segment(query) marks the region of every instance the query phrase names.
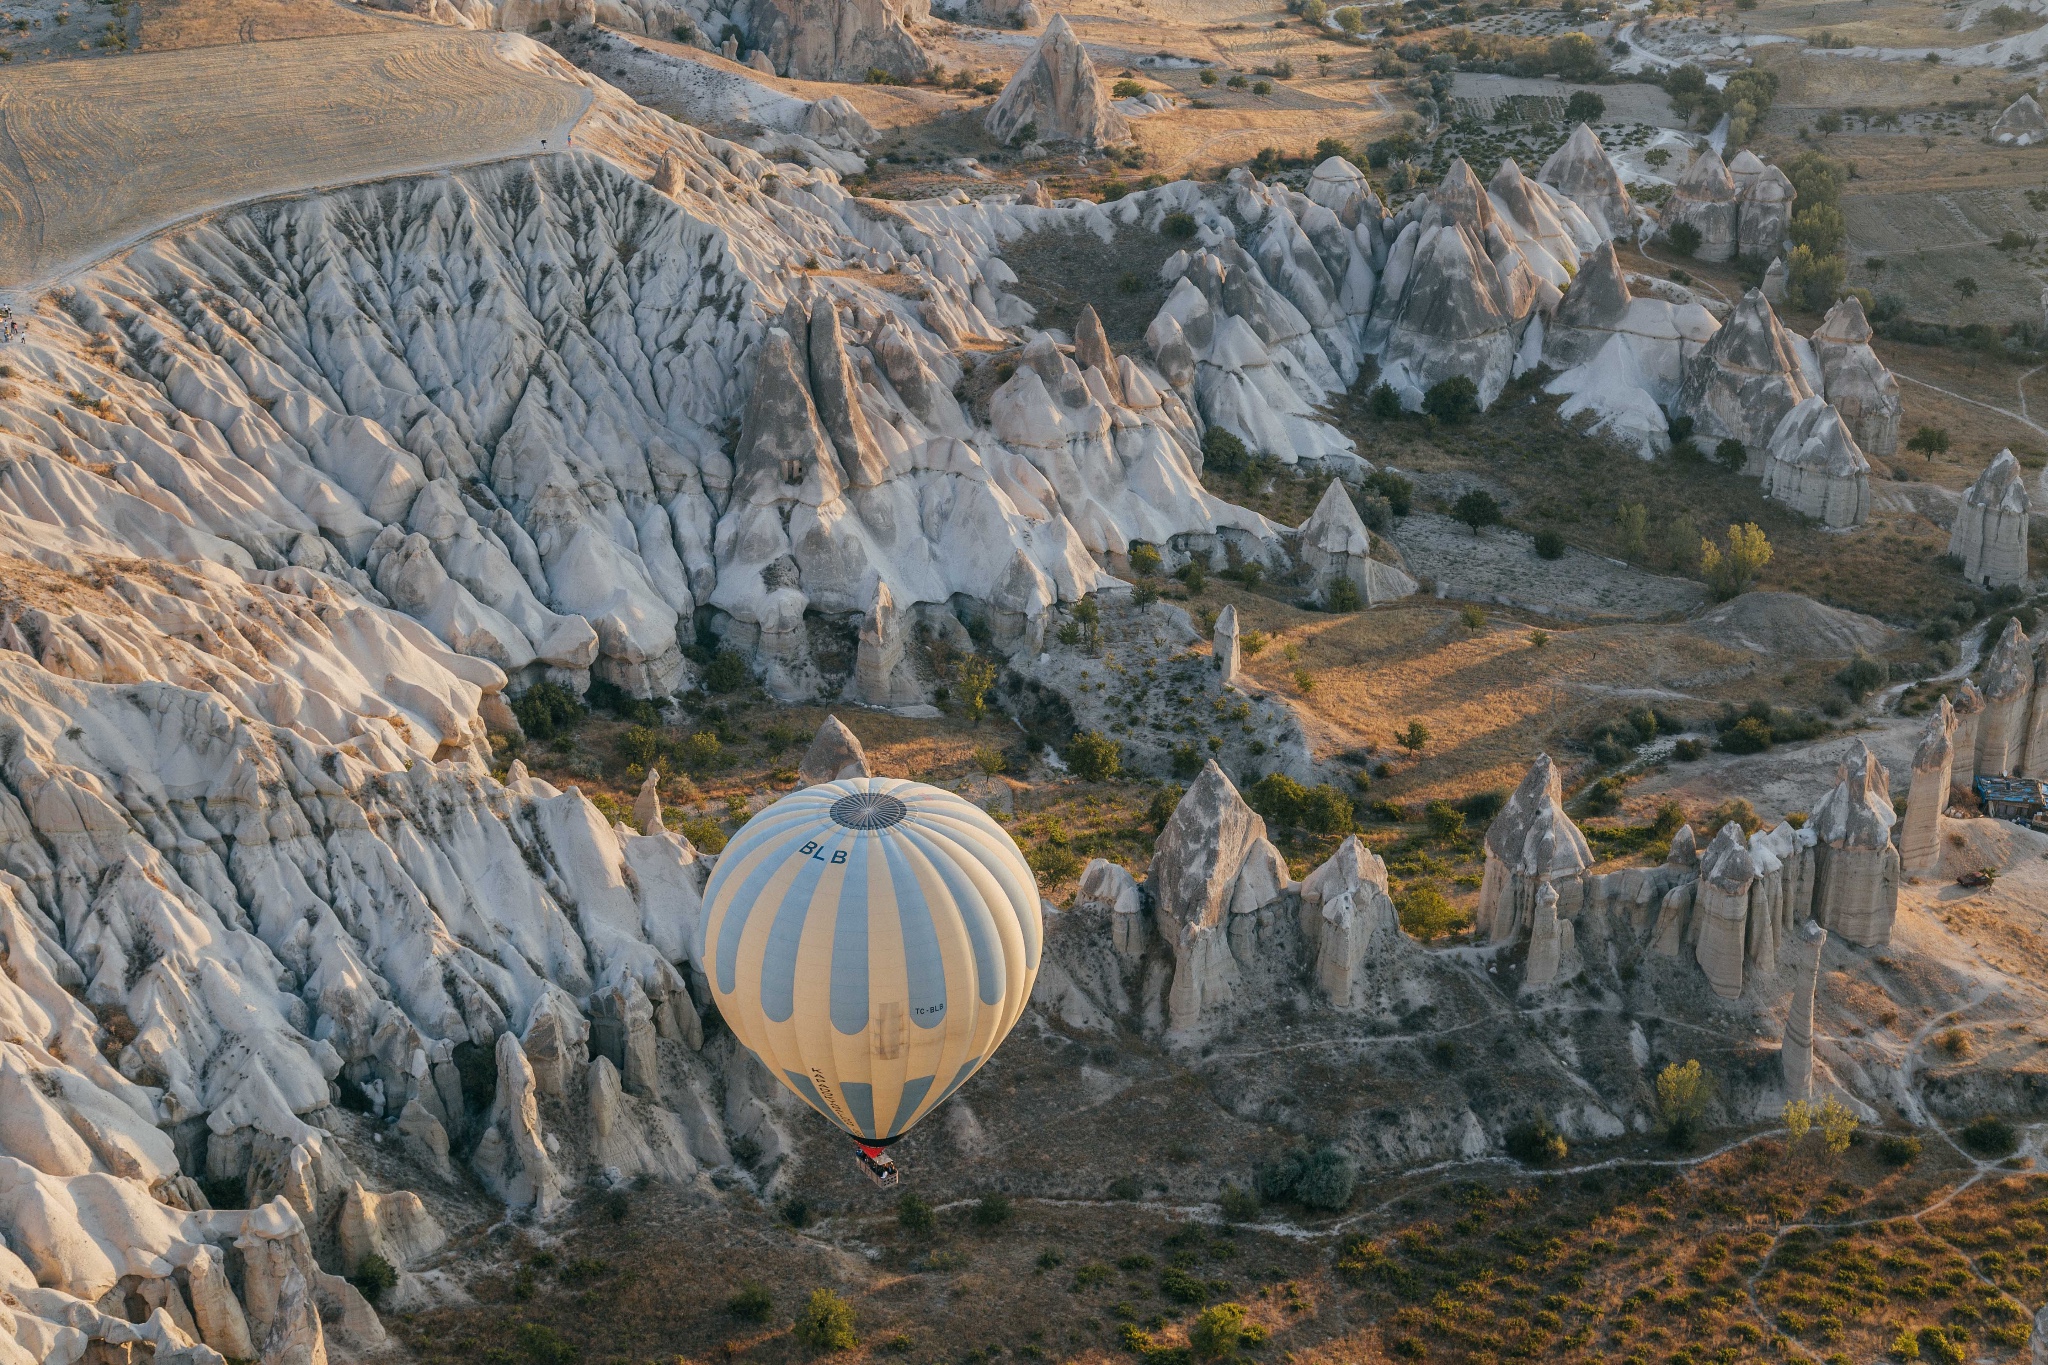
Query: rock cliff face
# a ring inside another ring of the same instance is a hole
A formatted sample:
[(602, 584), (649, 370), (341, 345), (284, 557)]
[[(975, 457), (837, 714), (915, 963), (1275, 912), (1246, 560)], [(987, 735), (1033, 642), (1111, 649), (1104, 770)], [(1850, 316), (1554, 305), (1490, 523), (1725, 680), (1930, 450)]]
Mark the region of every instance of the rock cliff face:
[[(793, 79), (860, 82), (874, 69), (901, 80), (922, 75), (930, 63), (910, 31), (910, 25), (929, 15), (929, 4), (899, 4), (892, 0), (736, 0), (733, 16), (753, 49), (766, 57), (774, 72)], [(718, 31), (705, 24), (701, 31)]]
[(2014, 146), (2033, 146), (2048, 140), (2048, 117), (2031, 94), (2023, 94), (2003, 112), (1989, 134), (1995, 143)]
[(1931, 715), (1913, 757), (1907, 809), (1900, 827), (1898, 842), (1902, 867), (1910, 874), (1931, 873), (1937, 869), (1941, 852), (1939, 834), (1940, 816), (1948, 805), (1957, 717), (1947, 698), (1942, 698)]
[(1698, 231), (1699, 243), (1693, 254), (1703, 261), (1727, 261), (1737, 253), (1739, 209), (1737, 187), (1719, 153), (1710, 146), (1701, 150), (1677, 178), (1673, 194), (1663, 209), (1662, 223), (1665, 234), (1682, 223)]
[(718, 48), (716, 36), (736, 27), (741, 35), (728, 56), (737, 62), (743, 46), (763, 70), (795, 79), (860, 82), (876, 68), (902, 80), (923, 74), (929, 63), (911, 30), (931, 17), (928, 0), (696, 0), (377, 0), (376, 7), (411, 13), (438, 23), (525, 33), (544, 23), (560, 28), (589, 22), (626, 33), (669, 39), (685, 21), (699, 34), (698, 43), (709, 51)]
[(1952, 529), (1949, 552), (1961, 561), (1965, 579), (1991, 587), (2021, 584), (2028, 578), (2028, 544), (2031, 503), (2021, 468), (2009, 449), (2001, 452), (1964, 494)]
[(1870, 466), (1837, 409), (1820, 397), (1808, 397), (1784, 417), (1770, 439), (1763, 483), (1765, 493), (1832, 528), (1845, 529), (1862, 525), (1868, 517)]
[(1585, 123), (1578, 124), (1564, 145), (1547, 159), (1535, 178), (1578, 206), (1607, 236), (1620, 237), (1633, 231), (1638, 210), (1599, 139)]
[(1297, 553), (1310, 575), (1311, 589), (1327, 603), (1334, 584), (1340, 581), (1349, 583), (1356, 592), (1358, 604), (1368, 606), (1413, 594), (1418, 588), (1414, 580), (1397, 567), (1370, 558), (1371, 538), (1341, 481), (1332, 481), (1312, 514), (1297, 532)]
[(1092, 147), (1125, 141), (1130, 135), (1128, 120), (1111, 107), (1107, 91), (1097, 77), (1091, 59), (1063, 15), (1054, 15), (1029, 57), (1021, 64), (983, 120), (990, 133), (1000, 141), (1011, 142), (1030, 129), (1027, 139), (1044, 142), (1076, 142)]
[[(1487, 830), (1485, 867), (1473, 935), (1498, 943), (1516, 941), (1532, 923), (1538, 887), (1562, 883), (1576, 888), (1578, 875), (1593, 865), (1592, 853), (1583, 835), (1563, 810), (1561, 778), (1548, 754), (1540, 756)], [(1577, 909), (1576, 896), (1557, 912), (1569, 918)]]
[(1888, 944), (1897, 906), (1899, 855), (1890, 835), (1897, 818), (1889, 797), (1889, 778), (1882, 764), (1864, 747), (1845, 765), (1836, 787), (1816, 806), (1807, 826), (1816, 840), (1815, 917), (1822, 927), (1864, 947)]
[(1763, 474), (1769, 446), (1779, 424), (1793, 409), (1813, 395), (1792, 340), (1759, 290), (1751, 290), (1712, 339), (1689, 361), (1676, 401), (1678, 410), (1694, 419), (1697, 436), (1709, 442), (1729, 438), (1740, 441), (1750, 452), (1750, 473)]
[(1811, 339), (1822, 371), (1824, 396), (1840, 413), (1863, 450), (1868, 454), (1885, 458), (1897, 453), (1903, 400), (1897, 380), (1869, 346), (1872, 332), (1859, 299), (1845, 296), (1831, 310)]

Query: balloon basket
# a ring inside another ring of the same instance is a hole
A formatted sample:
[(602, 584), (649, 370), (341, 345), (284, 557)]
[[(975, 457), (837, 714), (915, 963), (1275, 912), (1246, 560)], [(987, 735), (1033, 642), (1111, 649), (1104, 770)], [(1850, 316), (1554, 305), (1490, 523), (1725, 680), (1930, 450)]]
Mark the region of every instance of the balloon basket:
[(900, 1172), (892, 1159), (879, 1149), (871, 1149), (857, 1144), (855, 1151), (856, 1159), (864, 1172), (878, 1187), (885, 1189), (896, 1187), (900, 1180)]

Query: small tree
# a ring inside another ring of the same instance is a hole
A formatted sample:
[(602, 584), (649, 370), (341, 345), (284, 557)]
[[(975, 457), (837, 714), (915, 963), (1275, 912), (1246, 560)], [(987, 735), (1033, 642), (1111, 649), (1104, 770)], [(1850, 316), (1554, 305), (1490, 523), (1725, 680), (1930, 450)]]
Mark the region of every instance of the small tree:
[(1479, 535), (1483, 528), (1500, 524), (1502, 517), (1501, 509), (1495, 498), (1487, 490), (1475, 488), (1467, 491), (1457, 499), (1452, 508), (1453, 518), (1469, 527), (1475, 536)]
[(395, 1269), (387, 1259), (378, 1253), (373, 1252), (364, 1256), (349, 1279), (371, 1305), (375, 1306), (384, 1294), (396, 1286), (398, 1277)]
[(1121, 749), (1117, 743), (1094, 731), (1084, 731), (1076, 734), (1068, 747), (1065, 760), (1076, 775), (1087, 781), (1104, 781), (1117, 775), (1121, 768)]
[(1430, 742), (1432, 735), (1427, 726), (1418, 719), (1412, 719), (1405, 729), (1395, 734), (1396, 742), (1412, 753), (1418, 752)]
[(1720, 600), (1730, 599), (1751, 589), (1759, 572), (1772, 560), (1773, 551), (1764, 532), (1752, 522), (1728, 527), (1728, 545), (1725, 552), (1711, 541), (1702, 541), (1700, 560), (1702, 574)]
[(1616, 522), (1622, 556), (1633, 560), (1645, 557), (1647, 550), (1647, 530), (1648, 520), (1646, 507), (1640, 503), (1623, 503), (1617, 511)]
[(1189, 1330), (1189, 1344), (1196, 1355), (1208, 1359), (1232, 1356), (1244, 1347), (1259, 1344), (1266, 1339), (1266, 1329), (1249, 1321), (1244, 1307), (1236, 1303), (1222, 1303), (1204, 1309)]
[(1146, 542), (1136, 541), (1130, 543), (1128, 557), (1133, 573), (1139, 577), (1149, 577), (1158, 573), (1162, 565), (1162, 556), (1156, 546)]
[(1404, 889), (1395, 900), (1397, 916), (1403, 930), (1417, 940), (1426, 942), (1460, 931), (1468, 922), (1467, 917), (1455, 908), (1435, 883), (1423, 882)]
[(1656, 1089), (1660, 1114), (1664, 1122), (1666, 1139), (1673, 1147), (1683, 1150), (1691, 1147), (1697, 1136), (1697, 1130), (1711, 1096), (1711, 1080), (1695, 1058), (1682, 1065), (1674, 1063), (1667, 1065), (1657, 1078)]
[(1100, 608), (1095, 596), (1091, 594), (1076, 602), (1072, 610), (1073, 621), (1081, 628), (1082, 643), (1092, 652), (1100, 645)]
[(955, 671), (955, 685), (971, 720), (978, 725), (983, 718), (987, 695), (996, 680), (996, 671), (994, 663), (982, 655), (967, 655), (960, 660)]
[(1713, 457), (1716, 462), (1732, 473), (1740, 473), (1747, 463), (1747, 450), (1741, 441), (1733, 438), (1726, 438), (1717, 443)]
[(913, 1192), (904, 1192), (897, 1202), (897, 1218), (900, 1226), (910, 1232), (928, 1234), (936, 1230), (937, 1222), (935, 1211), (929, 1203)]
[(1603, 98), (1593, 91), (1578, 91), (1573, 94), (1566, 103), (1564, 114), (1566, 123), (1596, 123), (1604, 114), (1606, 105)]
[(1665, 240), (1675, 253), (1690, 259), (1701, 245), (1702, 239), (1699, 229), (1690, 222), (1681, 221), (1670, 226), (1665, 233)]
[(853, 1309), (850, 1303), (829, 1288), (820, 1288), (813, 1291), (805, 1307), (794, 1325), (793, 1334), (798, 1342), (819, 1353), (831, 1353), (853, 1349), (858, 1344)]
[(1945, 428), (1921, 425), (1907, 442), (1908, 449), (1920, 453), (1930, 462), (1937, 455), (1945, 454), (1950, 449), (1950, 437)]
[(1815, 1117), (1821, 1132), (1824, 1146), (1828, 1153), (1838, 1156), (1846, 1152), (1852, 1141), (1858, 1122), (1856, 1115), (1835, 1096), (1830, 1094)]
[(1368, 395), (1367, 406), (1371, 416), (1379, 420), (1392, 420), (1400, 417), (1403, 411), (1399, 395), (1389, 384), (1382, 382), (1375, 385)]
[(1972, 277), (1962, 276), (1955, 280), (1953, 286), (1958, 295), (1966, 300), (1975, 296), (1979, 291), (1978, 283)]
[(1335, 613), (1357, 612), (1363, 604), (1356, 583), (1346, 575), (1334, 579), (1326, 589), (1324, 603), (1326, 610)]
[(1424, 412), (1445, 425), (1456, 425), (1479, 411), (1478, 392), (1476, 384), (1467, 376), (1453, 375), (1430, 387), (1425, 393), (1422, 406)]
[(1225, 474), (1240, 473), (1246, 466), (1248, 451), (1241, 438), (1219, 425), (1211, 425), (1204, 434), (1202, 444), (1204, 471)]
[(768, 1321), (773, 1311), (773, 1298), (766, 1286), (757, 1281), (745, 1281), (733, 1296), (728, 1299), (726, 1309), (731, 1316), (743, 1322), (762, 1323)]

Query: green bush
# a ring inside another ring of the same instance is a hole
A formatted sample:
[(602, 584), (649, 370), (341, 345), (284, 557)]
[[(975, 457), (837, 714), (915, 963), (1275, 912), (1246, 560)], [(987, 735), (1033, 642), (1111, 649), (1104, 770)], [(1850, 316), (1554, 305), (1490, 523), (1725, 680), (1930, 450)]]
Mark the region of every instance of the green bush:
[(805, 1308), (799, 1315), (793, 1329), (795, 1339), (815, 1352), (828, 1353), (850, 1350), (858, 1345), (853, 1309), (850, 1303), (829, 1288), (820, 1288), (813, 1291)]
[(975, 1226), (987, 1229), (999, 1227), (1010, 1221), (1014, 1214), (1014, 1208), (1008, 1196), (999, 1192), (992, 1192), (982, 1196), (976, 1203), (970, 1216)]
[(1176, 778), (1190, 779), (1198, 775), (1204, 766), (1204, 758), (1199, 748), (1191, 741), (1178, 744), (1170, 749), (1169, 760), (1172, 773)]
[(1103, 781), (1115, 777), (1121, 770), (1121, 746), (1096, 731), (1083, 731), (1076, 734), (1067, 749), (1065, 760), (1076, 776), (1088, 781)]
[(1580, 122), (1591, 123), (1596, 122), (1604, 115), (1606, 106), (1603, 97), (1591, 91), (1578, 91), (1573, 94), (1566, 103), (1564, 118), (1567, 123), (1575, 124)]
[(1138, 81), (1126, 78), (1115, 81), (1112, 87), (1112, 96), (1117, 99), (1142, 97), (1146, 92), (1144, 85)]
[(1339, 576), (1331, 581), (1325, 592), (1324, 606), (1327, 611), (1334, 613), (1349, 613), (1359, 611), (1363, 604), (1357, 585), (1349, 576)]
[(1397, 419), (1402, 416), (1403, 410), (1399, 394), (1388, 383), (1382, 382), (1375, 385), (1368, 394), (1367, 407), (1371, 416), (1381, 421)]
[(1189, 1329), (1189, 1345), (1197, 1356), (1211, 1359), (1233, 1355), (1242, 1348), (1263, 1343), (1267, 1334), (1263, 1327), (1250, 1322), (1243, 1306), (1236, 1303), (1223, 1303), (1206, 1308)]
[(1747, 463), (1747, 452), (1742, 442), (1733, 438), (1726, 438), (1717, 443), (1713, 453), (1714, 461), (1733, 473), (1740, 473)]
[(1403, 889), (1395, 898), (1397, 916), (1404, 931), (1417, 940), (1426, 942), (1458, 932), (1469, 923), (1468, 918), (1453, 906), (1438, 887), (1432, 883), (1424, 882)]
[(1356, 1172), (1350, 1157), (1339, 1148), (1325, 1147), (1311, 1152), (1300, 1149), (1289, 1151), (1279, 1161), (1260, 1168), (1256, 1181), (1257, 1194), (1269, 1202), (1291, 1201), (1313, 1209), (1338, 1210), (1348, 1206), (1355, 1190)]
[(1365, 478), (1364, 487), (1386, 499), (1393, 516), (1397, 518), (1406, 517), (1412, 509), (1413, 493), (1413, 483), (1403, 476), (1389, 471), (1377, 471)]
[(1224, 474), (1239, 474), (1245, 469), (1249, 454), (1243, 442), (1238, 436), (1219, 425), (1211, 425), (1203, 437), (1202, 448), (1205, 472)]
[[(1185, 211), (1176, 211), (1166, 215), (1161, 224), (1161, 233), (1170, 239), (1185, 240), (1194, 237), (1198, 226), (1193, 216)], [(1206, 70), (1202, 73), (1205, 78), (1204, 84), (1213, 83), (1213, 73)]]
[(902, 1228), (915, 1233), (926, 1234), (933, 1232), (937, 1225), (936, 1214), (931, 1205), (915, 1193), (904, 1191), (897, 1203), (897, 1221)]
[(1276, 824), (1303, 829), (1316, 834), (1345, 834), (1354, 827), (1354, 816), (1349, 799), (1333, 785), (1321, 784), (1314, 788), (1305, 788), (1283, 773), (1272, 773), (1261, 779), (1245, 792), (1247, 803)]
[(1425, 392), (1422, 408), (1425, 413), (1446, 425), (1456, 425), (1479, 411), (1478, 392), (1476, 384), (1467, 376), (1453, 375), (1440, 381)]
[(516, 1335), (519, 1346), (529, 1360), (538, 1365), (569, 1365), (577, 1359), (578, 1353), (576, 1346), (550, 1326), (534, 1323), (520, 1323)]
[(1877, 1155), (1888, 1166), (1903, 1167), (1911, 1164), (1922, 1152), (1922, 1142), (1917, 1136), (1889, 1134), (1881, 1137), (1877, 1145)]
[(1159, 1283), (1161, 1293), (1172, 1302), (1187, 1304), (1198, 1304), (1206, 1302), (1210, 1291), (1206, 1282), (1177, 1267), (1169, 1267), (1161, 1272)]
[(1452, 507), (1453, 518), (1469, 527), (1475, 536), (1486, 527), (1500, 524), (1502, 520), (1502, 511), (1496, 499), (1486, 490), (1474, 488), (1460, 495)]
[(1559, 559), (1565, 554), (1567, 544), (1563, 536), (1555, 530), (1546, 528), (1538, 532), (1534, 538), (1534, 550), (1539, 558), (1552, 561)]
[(1130, 544), (1128, 555), (1129, 562), (1133, 572), (1140, 577), (1148, 577), (1158, 572), (1162, 564), (1162, 555), (1156, 546), (1142, 541), (1135, 541)]
[(1433, 838), (1446, 842), (1462, 839), (1465, 834), (1465, 814), (1449, 802), (1441, 800), (1431, 800), (1425, 808), (1425, 821)]
[(1539, 1116), (1534, 1119), (1509, 1128), (1504, 1135), (1504, 1145), (1510, 1156), (1527, 1165), (1541, 1165), (1564, 1160), (1568, 1153), (1567, 1141), (1552, 1129), (1545, 1117)]
[(721, 649), (713, 657), (710, 664), (706, 666), (703, 677), (704, 686), (713, 693), (724, 694), (739, 690), (751, 680), (751, 673), (744, 658), (732, 650)]
[(1679, 222), (1672, 225), (1665, 233), (1666, 242), (1677, 254), (1690, 259), (1699, 248), (1702, 240), (1700, 230), (1690, 222)]
[(773, 1311), (773, 1298), (766, 1286), (757, 1281), (746, 1281), (726, 1303), (726, 1310), (729, 1315), (744, 1322), (763, 1323), (768, 1321)]
[(376, 1305), (384, 1294), (396, 1286), (398, 1277), (396, 1270), (387, 1259), (373, 1252), (364, 1257), (349, 1280), (372, 1306)]
[(1261, 1208), (1261, 1202), (1255, 1191), (1239, 1187), (1233, 1183), (1226, 1182), (1222, 1189), (1219, 1202), (1222, 1213), (1228, 1222), (1246, 1222), (1256, 1218)]
[(547, 740), (572, 728), (586, 713), (583, 703), (567, 688), (557, 683), (544, 681), (534, 684), (510, 703), (516, 718), (528, 737), (537, 740)]
[(2018, 1141), (2016, 1132), (2012, 1125), (1996, 1116), (1986, 1115), (1975, 1120), (1960, 1130), (1959, 1137), (1965, 1146), (1985, 1157), (2006, 1157), (2016, 1150)]
[(1745, 716), (1720, 734), (1717, 747), (1728, 753), (1739, 754), (1755, 754), (1769, 749), (1774, 741), (1769, 723), (1754, 716)]
[(1886, 664), (1859, 652), (1855, 658), (1836, 675), (1834, 681), (1846, 691), (1854, 701), (1861, 702), (1868, 694), (1885, 686), (1889, 678), (1889, 670)]

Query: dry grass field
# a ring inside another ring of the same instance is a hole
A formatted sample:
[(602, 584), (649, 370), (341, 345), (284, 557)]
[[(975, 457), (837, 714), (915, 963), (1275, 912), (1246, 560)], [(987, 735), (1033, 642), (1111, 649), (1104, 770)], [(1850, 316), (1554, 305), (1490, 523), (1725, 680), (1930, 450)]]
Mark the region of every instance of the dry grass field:
[(257, 58), (243, 45), (143, 53), (110, 61), (42, 63), (11, 73), (0, 85), (0, 115), (10, 136), (0, 148), (0, 288), (39, 283), (180, 219), (235, 202), (330, 184), (482, 161), (562, 147), (589, 100), (586, 89), (514, 68), (499, 55), (507, 36), (408, 25), (384, 31), (264, 44)]

